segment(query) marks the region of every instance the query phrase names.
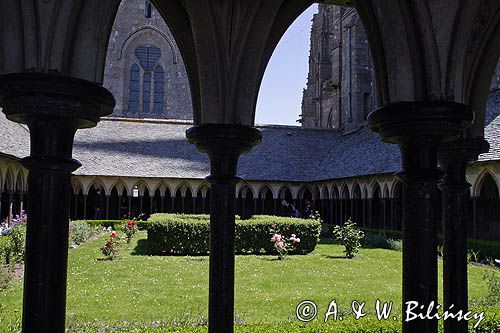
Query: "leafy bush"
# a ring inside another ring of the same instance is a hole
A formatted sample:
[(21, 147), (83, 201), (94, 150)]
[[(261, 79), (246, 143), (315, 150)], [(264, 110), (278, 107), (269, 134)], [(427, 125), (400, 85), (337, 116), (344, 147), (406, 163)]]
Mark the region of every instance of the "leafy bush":
[(488, 292), (487, 300), (493, 305), (498, 304), (500, 304), (500, 274), (497, 270), (493, 269), (489, 270), (486, 270), (483, 274), (483, 278), (487, 284)]
[[(246, 220), (240, 220), (237, 216), (235, 230), (235, 253), (240, 254), (272, 254), (277, 253), (271, 240), (271, 230), (279, 230), (283, 234), (296, 234), (301, 240), (289, 254), (305, 254), (313, 251), (319, 240), (321, 225), (318, 221), (294, 218), (258, 215)], [(150, 254), (157, 254), (203, 255), (208, 253), (210, 228), (208, 215), (157, 214), (153, 214), (148, 221), (148, 243)]]
[(362, 243), (363, 247), (372, 248), (379, 248), (388, 249), (390, 248), (389, 239), (384, 232), (379, 232), (375, 233), (369, 232), (371, 233), (366, 233), (361, 243)]
[(8, 265), (14, 263), (20, 263), (24, 262), (25, 248), (25, 242), (26, 226), (23, 224), (12, 227), (12, 232), (7, 235), (1, 237), (2, 241), (2, 246), (0, 250), (1, 253), (0, 258), (4, 261), (0, 263)]
[(364, 237), (364, 233), (350, 220), (349, 220), (343, 224), (345, 225), (334, 227), (333, 233), (336, 238), (345, 248), (344, 252), (347, 258), (353, 258), (354, 254), (358, 252), (361, 245), (360, 241)]
[[(97, 227), (100, 229), (111, 227), (114, 230), (119, 230), (123, 224), (127, 222), (127, 220), (83, 220), (90, 225)], [(135, 221), (137, 222), (137, 226), (139, 230), (147, 230), (146, 226), (148, 225), (148, 221)]]
[(88, 223), (84, 221), (71, 221), (70, 226), (69, 233), (70, 241), (75, 244), (78, 245), (83, 243), (89, 239), (97, 233), (96, 226), (93, 226)]
[(6, 289), (12, 279), (14, 270), (14, 266), (12, 264), (6, 265), (2, 263), (0, 263), (0, 292)]
[(402, 240), (396, 240), (389, 238), (387, 241), (387, 242), (389, 245), (389, 249), (397, 251), (402, 251)]

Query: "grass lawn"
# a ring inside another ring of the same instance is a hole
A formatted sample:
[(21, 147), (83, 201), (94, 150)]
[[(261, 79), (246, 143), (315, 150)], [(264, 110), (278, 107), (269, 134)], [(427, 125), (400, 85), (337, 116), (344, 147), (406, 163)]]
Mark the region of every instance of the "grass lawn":
[[(318, 322), (301, 325), (295, 316), (295, 308), (303, 300), (314, 301), (318, 307), (318, 318), (323, 319), (329, 303), (334, 299), (342, 312), (349, 312), (353, 300), (366, 303), (365, 309), (373, 321), (376, 298), (386, 302), (395, 302), (391, 317), (396, 314), (398, 321), (386, 324), (391, 327), (401, 327), (401, 252), (381, 249), (362, 249), (356, 258), (351, 260), (341, 259), (343, 247), (331, 244), (320, 244), (314, 253), (303, 256), (289, 256), (287, 260), (279, 261), (272, 256), (236, 256), (236, 302), (235, 311), (238, 323), (266, 327), (252, 332), (272, 332), (268, 325), (292, 325), (304, 328), (297, 331), (306, 332), (307, 325), (316, 332), (337, 332), (326, 328), (335, 325), (342, 327), (338, 321), (329, 325)], [(104, 236), (70, 251), (69, 258), (67, 315), (69, 324), (77, 322), (101, 322), (109, 324), (128, 322), (146, 323), (150, 326), (153, 321), (184, 324), (195, 323), (207, 319), (208, 279), (208, 257), (164, 257), (144, 255), (146, 233), (141, 232), (130, 245), (123, 243), (119, 257), (113, 261), (96, 260), (102, 257), (98, 249), (104, 244)], [(0, 295), (0, 332), (8, 332), (10, 324), (19, 322), (22, 306), (22, 282), (18, 281)], [(481, 274), (488, 268), (469, 265), (469, 292), (471, 306), (483, 304), (488, 291)], [(486, 307), (486, 316), (500, 316), (500, 303)], [(189, 330), (204, 332), (206, 327)], [(247, 332), (244, 324), (238, 331)], [(283, 328), (291, 332), (292, 328)]]

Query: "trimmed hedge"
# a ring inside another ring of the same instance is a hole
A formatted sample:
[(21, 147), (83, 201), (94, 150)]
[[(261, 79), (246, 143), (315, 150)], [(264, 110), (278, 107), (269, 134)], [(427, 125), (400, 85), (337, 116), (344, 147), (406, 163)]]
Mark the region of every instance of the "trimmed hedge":
[[(241, 220), (236, 216), (235, 239), (235, 253), (240, 254), (276, 254), (273, 244), (270, 239), (272, 235), (271, 230), (276, 230), (288, 238), (294, 232), (301, 240), (290, 254), (304, 254), (313, 252), (319, 240), (321, 225), (318, 221), (294, 218), (259, 215), (247, 220)], [(206, 255), (209, 251), (209, 236), (210, 228), (208, 215), (157, 214), (152, 214), (147, 223), (148, 236), (147, 241), (150, 254), (159, 255)]]

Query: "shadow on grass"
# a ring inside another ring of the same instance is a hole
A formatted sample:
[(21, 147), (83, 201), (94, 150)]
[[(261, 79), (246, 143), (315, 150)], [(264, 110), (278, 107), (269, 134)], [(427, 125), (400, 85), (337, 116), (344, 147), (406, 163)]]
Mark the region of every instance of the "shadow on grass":
[(350, 259), (346, 257), (347, 256), (341, 255), (336, 256), (334, 255), (322, 255), (326, 258), (331, 259)]
[(335, 244), (339, 245), (338, 244), (335, 239), (331, 238), (321, 237), (319, 243), (320, 244)]
[(131, 253), (131, 255), (148, 256), (150, 255), (148, 249), (147, 239), (141, 239), (137, 241), (137, 245), (136, 246)]

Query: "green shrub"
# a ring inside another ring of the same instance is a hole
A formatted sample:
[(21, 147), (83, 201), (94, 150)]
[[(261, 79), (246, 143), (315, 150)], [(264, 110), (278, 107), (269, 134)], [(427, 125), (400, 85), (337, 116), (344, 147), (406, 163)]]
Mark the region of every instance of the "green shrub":
[(350, 220), (349, 220), (343, 224), (345, 225), (334, 227), (333, 234), (335, 237), (345, 248), (344, 252), (347, 258), (353, 258), (354, 254), (358, 252), (361, 245), (360, 241), (364, 237), (364, 233)]
[(500, 274), (496, 269), (492, 269), (490, 270), (485, 270), (483, 274), (483, 278), (487, 285), (488, 290), (488, 294), (487, 299), (492, 305), (499, 304), (500, 304)]
[[(99, 227), (100, 229), (105, 228), (111, 227), (115, 230), (119, 230), (123, 224), (124, 223), (129, 220), (84, 220), (88, 225)], [(136, 221), (139, 230), (146, 230), (146, 227), (148, 223), (147, 221)]]
[(378, 248), (389, 249), (390, 245), (388, 241), (389, 239), (385, 234), (383, 231), (382, 232), (372, 233), (373, 232), (367, 233), (365, 233), (365, 237), (363, 238), (361, 243), (363, 247), (372, 248)]
[(467, 245), (468, 249), (476, 253), (479, 251), (477, 255), (477, 260), (480, 261), (486, 260), (488, 258), (500, 258), (500, 242), (496, 241), (486, 240), (481, 240), (469, 238), (467, 241)]
[[(276, 254), (271, 238), (271, 230), (275, 229), (286, 235), (296, 234), (301, 240), (290, 254), (304, 254), (312, 252), (319, 240), (321, 224), (315, 220), (259, 215), (255, 215), (251, 219), (243, 220), (236, 218), (235, 235), (235, 253), (240, 254)], [(208, 215), (157, 214), (153, 214), (148, 221), (148, 245), (150, 254), (204, 255), (208, 253), (210, 227)]]
[(388, 246), (389, 244), (389, 249), (397, 251), (402, 251), (402, 240), (395, 240), (390, 238), (387, 240)]
[(97, 226), (93, 226), (88, 223), (84, 221), (70, 221), (70, 230), (69, 234), (71, 242), (77, 245), (82, 244), (93, 236), (98, 232)]
[(397, 240), (401, 240), (403, 235), (402, 236), (402, 231), (399, 230), (383, 229), (367, 228), (361, 227), (363, 228), (359, 228), (366, 234), (364, 235), (373, 234), (378, 234), (383, 233), (388, 238), (394, 239)]
[(12, 227), (12, 232), (6, 236), (1, 236), (2, 242), (0, 252), (0, 257), (2, 260), (1, 264), (5, 264), (7, 265), (15, 263), (20, 263), (24, 262), (25, 248), (25, 243), (26, 225), (23, 224)]

